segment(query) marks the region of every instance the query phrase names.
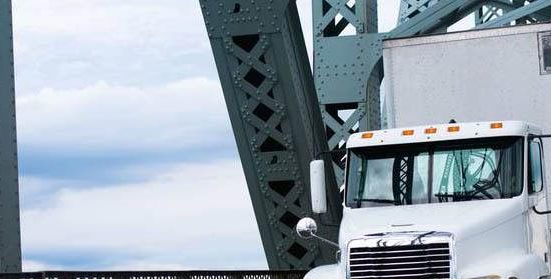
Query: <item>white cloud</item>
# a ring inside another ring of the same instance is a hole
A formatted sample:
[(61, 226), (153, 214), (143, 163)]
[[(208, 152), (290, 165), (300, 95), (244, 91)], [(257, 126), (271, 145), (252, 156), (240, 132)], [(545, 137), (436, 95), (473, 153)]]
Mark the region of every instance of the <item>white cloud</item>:
[[(121, 254), (128, 255), (101, 268), (153, 269), (157, 267), (176, 269), (184, 267), (197, 268), (265, 268), (266, 264), (244, 177), (239, 163), (235, 161), (219, 161), (207, 164), (186, 164), (176, 165), (142, 183), (126, 184), (76, 190), (67, 189), (60, 191), (52, 201), (51, 208), (27, 209), (22, 211), (22, 237), (23, 249), (26, 254), (76, 252), (91, 254)], [(26, 270), (38, 265), (32, 259), (28, 259)], [(59, 264), (41, 261), (44, 267)]]
[(36, 272), (43, 271), (58, 270), (62, 270), (63, 268), (59, 266), (55, 265), (51, 265), (43, 262), (42, 261), (28, 260), (23, 260), (22, 264), (23, 268), (23, 272)]
[[(188, 41), (197, 40), (195, 46), (208, 47), (208, 41), (202, 39), (206, 29), (201, 25), (203, 20), (198, 1), (184, 1), (162, 0), (154, 1), (144, 0), (122, 1), (100, 0), (89, 1), (75, 0), (26, 0), (24, 1), (13, 1), (15, 32), (19, 34), (40, 36), (41, 35), (61, 37), (69, 37), (87, 43), (100, 43), (118, 45), (138, 42), (145, 44), (152, 42), (162, 42), (169, 43), (183, 40)], [(171, 37), (175, 35), (183, 37)]]
[(228, 116), (219, 82), (203, 78), (189, 78), (158, 87), (144, 88), (116, 86), (101, 82), (85, 88), (73, 90), (44, 89), (37, 94), (19, 96), (17, 100), (19, 142), (23, 146), (31, 146), (51, 149), (100, 151), (111, 150), (126, 150), (141, 151), (156, 150), (160, 151), (181, 148), (207, 147), (222, 143), (233, 142)]
[(119, 85), (152, 86), (197, 75), (215, 78), (216, 72), (207, 35), (198, 1), (148, 0), (117, 1), (103, 0), (86, 1), (82, 0), (23, 0), (13, 1), (13, 14), (16, 73), (16, 90), (19, 95), (35, 93), (46, 87), (61, 88), (82, 88), (100, 80)]

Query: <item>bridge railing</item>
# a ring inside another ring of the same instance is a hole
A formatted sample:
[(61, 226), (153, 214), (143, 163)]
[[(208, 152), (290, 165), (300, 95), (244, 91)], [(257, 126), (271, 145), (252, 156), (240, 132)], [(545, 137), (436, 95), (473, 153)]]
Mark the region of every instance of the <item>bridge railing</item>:
[(302, 279), (306, 272), (304, 271), (126, 271), (84, 272), (54, 272), (9, 273), (0, 274), (0, 279)]

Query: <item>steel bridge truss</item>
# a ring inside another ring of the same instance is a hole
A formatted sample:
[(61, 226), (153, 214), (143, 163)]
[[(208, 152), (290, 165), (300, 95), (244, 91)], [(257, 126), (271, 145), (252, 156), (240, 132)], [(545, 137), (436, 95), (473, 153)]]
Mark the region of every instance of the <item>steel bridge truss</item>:
[(292, 230), (300, 217), (311, 216), (309, 192), (308, 161), (328, 149), (327, 166), (333, 166), (334, 175), (328, 174), (330, 213), (316, 217), (321, 225), (320, 231), (331, 240), (336, 240), (341, 209), (338, 188), (344, 182), (344, 143), (353, 132), (381, 128), (381, 104), (379, 88), (383, 78), (382, 63), (382, 40), (391, 38), (447, 32), (448, 28), (466, 17), (472, 17), (476, 29), (541, 22), (551, 20), (551, 0), (402, 0), (397, 27), (388, 33), (378, 33), (377, 0), (313, 0), (314, 65), (312, 78), (294, 0), (200, 0), (217, 65), (256, 216), (270, 268), (275, 269), (309, 268), (320, 264), (334, 261), (331, 249), (316, 242), (298, 239)]

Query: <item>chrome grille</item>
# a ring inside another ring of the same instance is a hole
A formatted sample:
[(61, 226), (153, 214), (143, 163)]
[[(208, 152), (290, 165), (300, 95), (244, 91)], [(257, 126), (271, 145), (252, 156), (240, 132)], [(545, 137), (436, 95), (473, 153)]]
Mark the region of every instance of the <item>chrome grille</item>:
[(426, 234), (410, 234), (390, 235), (386, 235), (383, 237), (352, 241), (349, 250), (349, 261), (348, 270), (350, 279), (391, 278), (395, 279), (402, 278), (447, 278), (451, 278), (453, 266), (452, 255), (451, 242), (449, 237), (442, 238), (442, 234), (435, 238), (418, 238)]

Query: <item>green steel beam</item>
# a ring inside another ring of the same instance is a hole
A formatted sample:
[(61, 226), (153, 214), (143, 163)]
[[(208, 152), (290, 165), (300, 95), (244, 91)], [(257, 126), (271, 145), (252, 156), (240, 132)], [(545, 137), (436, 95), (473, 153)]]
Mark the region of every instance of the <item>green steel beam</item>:
[[(298, 14), (294, 0), (217, 0), (200, 0), (201, 5), (239, 152), (241, 159), (268, 263), (271, 270), (308, 269), (315, 266), (335, 262), (335, 250), (321, 243), (299, 239), (294, 230), (297, 222), (301, 217), (312, 216), (309, 185), (309, 162), (321, 154), (326, 154), (327, 146), (309, 63)], [(318, 220), (321, 235), (336, 242), (342, 212), (339, 193), (331, 171), (327, 176), (329, 213), (314, 217)], [(330, 167), (329, 157), (324, 155), (326, 162)]]
[(407, 0), (402, 0), (400, 5), (400, 9), (398, 22), (401, 24), (424, 11), (431, 6), (439, 2), (436, 0), (413, 0), (415, 1)]
[(462, 18), (460, 15), (468, 15), (476, 5), (483, 2), (479, 0), (441, 0), (420, 12), (397, 27), (388, 34), (389, 37), (402, 37), (433, 33), (434, 30), (440, 30), (445, 27), (449, 27)]
[(314, 35), (314, 76), (318, 98), (326, 131), (329, 148), (333, 151), (333, 166), (339, 185), (344, 184), (344, 171), (343, 156), (344, 144), (350, 135), (360, 130), (378, 129), (380, 125), (380, 110), (379, 87), (382, 77), (382, 68), (379, 59), (382, 48), (382, 40), (378, 34), (377, 17), (377, 1), (368, 0), (344, 1), (336, 0), (313, 1)]
[(341, 209), (337, 186), (343, 182), (342, 149), (350, 134), (359, 130), (375, 129), (381, 126), (379, 88), (382, 77), (382, 39), (445, 32), (453, 24), (485, 6), (503, 10), (507, 13), (488, 14), (489, 24), (503, 24), (532, 17), (538, 22), (549, 18), (549, 0), (539, 0), (520, 8), (518, 0), (402, 0), (398, 27), (388, 33), (377, 33), (377, 0), (313, 0), (314, 62), (314, 82), (312, 78), (294, 0), (200, 0), (241, 158), (268, 262), (272, 269), (307, 268), (334, 261), (332, 249), (314, 242), (299, 240), (292, 229), (299, 217), (310, 216), (307, 163), (322, 151), (331, 150), (332, 157), (326, 156), (327, 164), (332, 159), (335, 172), (328, 172), (329, 214), (315, 217), (320, 221), (322, 235), (336, 241), (338, 223), (341, 217)]
[[(497, 18), (484, 23), (477, 26), (478, 29), (499, 27), (508, 25), (517, 20), (524, 18), (544, 9), (551, 7), (551, 0), (538, 0), (530, 3), (514, 10), (508, 12)], [(549, 20), (549, 18), (546, 19)]]
[(11, 0), (2, 0), (0, 4), (0, 251), (0, 272), (21, 272), (21, 264), (20, 225), (18, 175), (16, 137), (15, 102), (13, 46), (11, 4)]

